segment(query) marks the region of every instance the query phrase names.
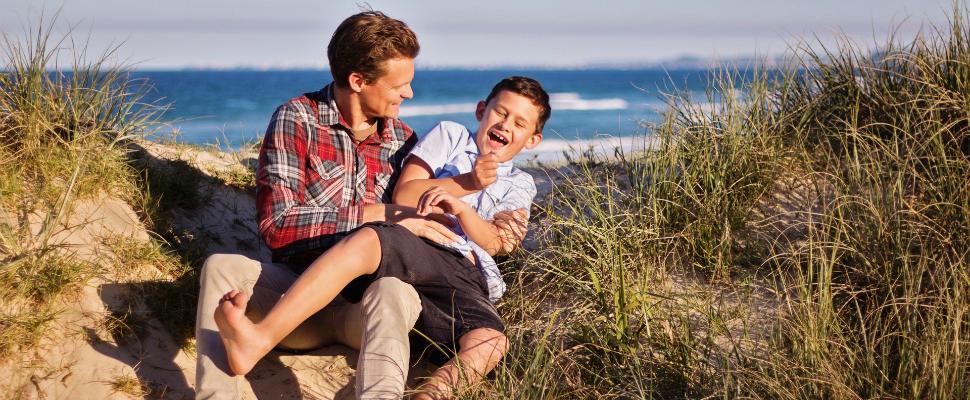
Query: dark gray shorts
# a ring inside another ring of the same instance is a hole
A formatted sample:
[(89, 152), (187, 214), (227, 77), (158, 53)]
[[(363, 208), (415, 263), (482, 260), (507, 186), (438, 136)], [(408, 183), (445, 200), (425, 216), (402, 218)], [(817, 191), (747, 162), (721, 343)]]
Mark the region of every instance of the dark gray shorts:
[(380, 265), (374, 274), (359, 278), (351, 283), (343, 292), (344, 297), (353, 302), (359, 301), (367, 287), (375, 280), (385, 277), (394, 277), (412, 285), (420, 297), (422, 310), (415, 326), (419, 336), (436, 344), (452, 348), (465, 333), (478, 328), (490, 328), (503, 332), (505, 327), (495, 308), (489, 300), (485, 278), (480, 268), (456, 251), (419, 237), (400, 225), (381, 222), (363, 224), (360, 229), (369, 228), (376, 232), (380, 240), (382, 255)]

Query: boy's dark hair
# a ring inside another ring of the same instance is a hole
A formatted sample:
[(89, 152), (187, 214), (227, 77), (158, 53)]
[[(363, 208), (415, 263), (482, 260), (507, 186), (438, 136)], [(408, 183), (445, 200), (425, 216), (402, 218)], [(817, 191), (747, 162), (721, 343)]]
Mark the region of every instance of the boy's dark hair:
[(389, 17), (379, 11), (365, 11), (347, 18), (336, 29), (329, 43), (327, 51), (330, 68), (335, 83), (343, 88), (349, 85), (349, 75), (353, 72), (359, 72), (369, 84), (384, 75), (384, 61), (401, 57), (413, 59), (417, 57), (420, 47), (415, 34), (404, 22)]
[(509, 91), (523, 96), (530, 99), (539, 109), (539, 118), (537, 122), (536, 133), (541, 133), (544, 126), (551, 114), (551, 107), (549, 101), (549, 96), (538, 81), (527, 77), (517, 76), (512, 76), (504, 79), (495, 85), (485, 100), (486, 105), (503, 90)]

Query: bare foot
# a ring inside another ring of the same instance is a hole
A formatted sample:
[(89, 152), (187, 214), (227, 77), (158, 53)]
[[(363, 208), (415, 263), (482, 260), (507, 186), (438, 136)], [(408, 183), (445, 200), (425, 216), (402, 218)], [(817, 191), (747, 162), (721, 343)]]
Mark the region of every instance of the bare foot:
[(274, 347), (269, 338), (259, 332), (256, 326), (245, 314), (246, 305), (250, 295), (233, 289), (221, 299), (214, 316), (223, 343), (226, 349), (230, 371), (237, 375), (243, 375), (249, 372), (261, 358)]

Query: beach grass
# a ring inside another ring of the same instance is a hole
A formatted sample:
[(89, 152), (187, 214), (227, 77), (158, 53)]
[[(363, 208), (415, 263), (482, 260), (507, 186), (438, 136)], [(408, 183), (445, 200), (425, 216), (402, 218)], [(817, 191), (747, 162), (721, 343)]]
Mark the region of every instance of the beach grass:
[[(517, 398), (965, 398), (970, 395), (970, 268), (970, 90), (970, 30), (964, 10), (956, 8), (950, 24), (907, 42), (893, 36), (877, 53), (844, 42), (836, 48), (795, 47), (791, 69), (749, 73), (727, 70), (712, 75), (707, 99), (672, 93), (662, 122), (646, 125), (644, 133), (656, 139), (651, 152), (617, 155), (618, 162), (580, 153), (541, 206), (533, 223), (538, 243), (504, 265), (509, 278), (516, 282), (501, 309), (509, 321), (513, 351), (487, 389), (474, 390), (467, 398), (488, 398), (490, 390)], [(539, 369), (532, 369), (539, 349), (556, 349)], [(541, 391), (518, 384), (543, 381)]]
[[(490, 378), (456, 392), (459, 399), (631, 398), (868, 398), (945, 399), (970, 397), (970, 110), (970, 27), (965, 10), (955, 6), (950, 23), (910, 40), (891, 36), (876, 52), (845, 42), (835, 47), (793, 46), (789, 69), (743, 71), (725, 70), (712, 74), (705, 98), (671, 92), (661, 121), (641, 124), (652, 144), (647, 152), (572, 153), (569, 167), (547, 171), (557, 183), (534, 205), (531, 244), (502, 263), (509, 289), (498, 308), (506, 321), (512, 350)], [(151, 265), (165, 277), (140, 290), (139, 297), (182, 346), (189, 346), (198, 288), (197, 269), (205, 255), (203, 240), (170, 225), (172, 211), (191, 212), (206, 202), (205, 183), (215, 181), (251, 190), (254, 176), (248, 168), (212, 178), (184, 161), (155, 166), (129, 151), (129, 140), (149, 132), (160, 108), (140, 102), (141, 82), (128, 80), (125, 69), (110, 65), (112, 50), (88, 63), (82, 47), (66, 71), (53, 63), (66, 39), (55, 39), (42, 27), (20, 42), (5, 40), (7, 65), (0, 75), (0, 221), (0, 275), (7, 283), (0, 291), (0, 360), (32, 348), (58, 313), (54, 300), (95, 275), (121, 281), (138, 265)], [(120, 268), (108, 272), (76, 258), (53, 240), (76, 201), (107, 192), (131, 203), (156, 236), (149, 242), (105, 238)], [(128, 308), (105, 316), (101, 329), (116, 339), (137, 335), (142, 316)], [(146, 382), (120, 375), (109, 380), (118, 393), (145, 395)]]
[[(127, 282), (140, 267), (160, 272), (159, 282), (184, 282), (174, 294), (171, 284), (139, 285), (130, 305), (145, 304), (162, 318), (171, 323), (181, 345), (191, 347), (185, 314), (193, 314), (198, 287), (192, 274), (201, 265), (202, 251), (191, 240), (170, 227), (171, 211), (177, 208), (192, 209), (205, 199), (198, 187), (205, 175), (181, 162), (149, 167), (134, 144), (153, 132), (166, 104), (144, 103), (143, 96), (151, 87), (146, 81), (129, 78), (129, 67), (115, 62), (117, 46), (92, 57), (83, 43), (72, 43), (70, 33), (53, 37), (56, 15), (19, 39), (3, 37), (5, 66), (0, 76), (0, 165), (0, 252), (0, 276), (7, 283), (0, 291), (4, 301), (0, 307), (0, 360), (31, 353), (65, 307), (57, 302), (63, 294), (70, 294), (95, 277), (111, 282)], [(108, 195), (125, 200), (138, 214), (144, 226), (155, 232), (147, 243), (128, 237), (102, 237), (98, 246), (108, 249), (114, 260), (97, 262), (75, 256), (74, 248), (61, 242), (89, 221), (78, 222), (71, 219), (76, 203)], [(105, 325), (124, 330), (131, 327), (113, 315)], [(182, 299), (192, 307), (169, 307), (173, 299)], [(127, 318), (145, 318), (129, 312)], [(69, 65), (57, 64), (66, 58)]]
[[(4, 299), (0, 328), (0, 356), (31, 348), (58, 311), (53, 306), (55, 298), (64, 291), (77, 286), (100, 272), (93, 264), (73, 257), (71, 250), (52, 239), (74, 228), (65, 225), (77, 199), (108, 193), (131, 201), (140, 196), (134, 184), (135, 172), (128, 164), (124, 141), (145, 133), (157, 115), (158, 108), (141, 102), (142, 83), (128, 79), (125, 69), (111, 64), (116, 47), (91, 58), (83, 45), (71, 42), (69, 35), (52, 37), (53, 18), (26, 32), (21, 41), (4, 35), (4, 68), (0, 76), (0, 178), (0, 274), (7, 284), (0, 294)], [(71, 65), (61, 66), (56, 63), (67, 56)]]

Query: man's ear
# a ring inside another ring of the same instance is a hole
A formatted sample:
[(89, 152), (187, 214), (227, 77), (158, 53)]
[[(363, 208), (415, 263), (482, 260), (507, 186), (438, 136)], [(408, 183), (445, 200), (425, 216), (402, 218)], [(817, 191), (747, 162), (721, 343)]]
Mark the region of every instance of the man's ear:
[(524, 147), (527, 149), (533, 149), (538, 146), (541, 142), (543, 137), (542, 132), (535, 132), (527, 141)]
[(483, 119), (486, 107), (486, 105), (485, 101), (479, 101), (476, 107), (476, 113), (475, 111), (476, 119), (477, 121), (481, 121)]
[(351, 72), (348, 77), (348, 85), (351, 90), (356, 93), (360, 93), (364, 84), (367, 82), (363, 75), (357, 72)]

